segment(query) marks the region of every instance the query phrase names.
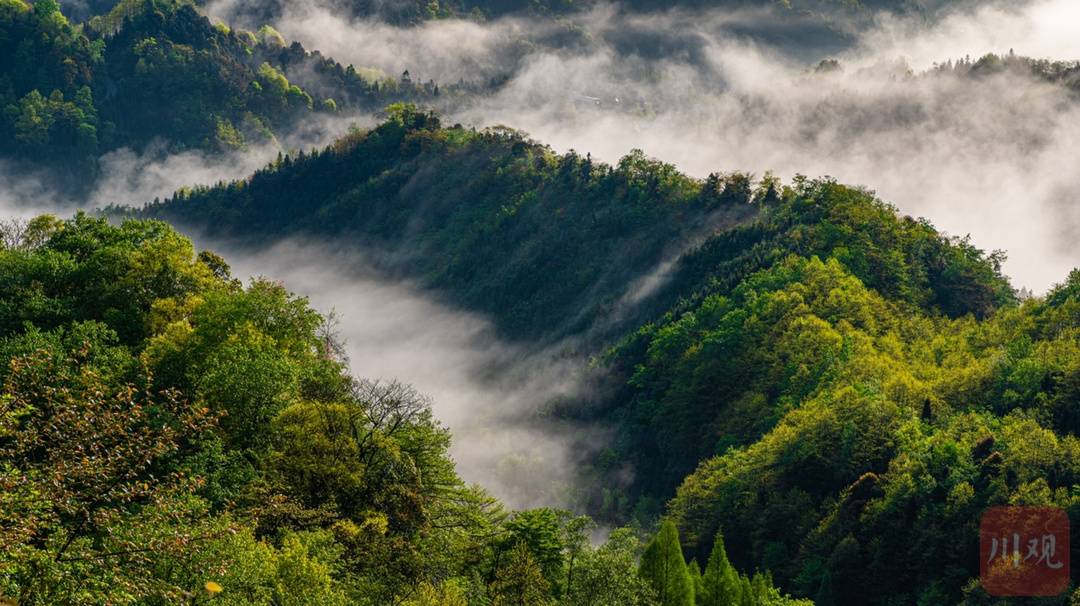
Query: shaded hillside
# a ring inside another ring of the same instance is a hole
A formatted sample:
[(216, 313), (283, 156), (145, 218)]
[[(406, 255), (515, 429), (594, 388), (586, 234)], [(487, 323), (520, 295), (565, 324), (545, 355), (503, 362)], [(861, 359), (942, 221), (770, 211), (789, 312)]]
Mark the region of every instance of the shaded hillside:
[(715, 229), (747, 221), (757, 212), (750, 202), (749, 182), (737, 177), (717, 179), (710, 190), (666, 165), (638, 154), (626, 157), (614, 167), (574, 154), (560, 155), (516, 132), (504, 129), (468, 130), (460, 127), (442, 128), (437, 116), (398, 106), (389, 120), (369, 132), (359, 132), (322, 151), (296, 158), (285, 157), (246, 180), (213, 188), (195, 188), (144, 209), (144, 215), (164, 218), (214, 237), (235, 238), (252, 245), (290, 236), (345, 240), (385, 270), (421, 279), (423, 285), (440, 291), (461, 306), (492, 315), (506, 336), (544, 340), (585, 332), (619, 313), (633, 311), (631, 281), (675, 255), (687, 240)]

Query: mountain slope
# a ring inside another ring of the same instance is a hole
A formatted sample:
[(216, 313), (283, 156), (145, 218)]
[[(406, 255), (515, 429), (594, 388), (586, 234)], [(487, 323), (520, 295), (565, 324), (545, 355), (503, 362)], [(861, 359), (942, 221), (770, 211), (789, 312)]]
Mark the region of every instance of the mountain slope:
[(782, 587), (822, 603), (981, 603), (970, 549), (977, 544), (976, 516), (987, 504), (1024, 503), (1077, 509), (1074, 459), (1080, 356), (1077, 273), (1046, 298), (1019, 304), (1000, 268), (1001, 254), (986, 255), (964, 240), (941, 235), (928, 222), (904, 217), (868, 192), (824, 180), (797, 179), (788, 186), (769, 178), (756, 185), (738, 173), (697, 181), (634, 153), (611, 168), (570, 153), (562, 157), (516, 133), (442, 128), (436, 117), (398, 106), (388, 121), (321, 152), (283, 160), (243, 182), (186, 192), (142, 212), (252, 244), (285, 236), (313, 236), (362, 250), (465, 307), (488, 313), (507, 335), (541, 341), (572, 335), (587, 349), (615, 343), (590, 371), (597, 388), (545, 411), (614, 429), (612, 443), (584, 472), (594, 483), (579, 496), (606, 519), (651, 519), (674, 494), (666, 513), (679, 524), (687, 551), (702, 562), (721, 524), (737, 565), (774, 570)]
[[(730, 300), (718, 298), (655, 333), (649, 349), (655, 359), (633, 379), (642, 384), (671, 367), (674, 378), (638, 396), (653, 397), (651, 407), (638, 401), (637, 411), (650, 410), (666, 428), (682, 415), (709, 416), (690, 403), (719, 412), (717, 452), (683, 482), (667, 511), (685, 533), (691, 553), (701, 553), (721, 523), (736, 563), (773, 568), (782, 585), (823, 604), (988, 603), (977, 582), (978, 519), (986, 507), (1009, 504), (1056, 507), (1079, 514), (1076, 411), (1080, 398), (1080, 271), (1045, 299), (1000, 312), (991, 321), (947, 320), (900, 313), (860, 285), (837, 263), (799, 260), (741, 287)], [(755, 356), (756, 366), (727, 376), (723, 352), (746, 342), (763, 324), (771, 335)], [(771, 417), (779, 419), (760, 439), (741, 445), (724, 444), (724, 426)], [(679, 434), (664, 435), (662, 447), (679, 448)], [(754, 376), (741, 387), (738, 378), (749, 375)], [(705, 394), (706, 385), (725, 389)], [(774, 371), (774, 381), (760, 379)]]
[(757, 211), (745, 203), (750, 192), (710, 193), (669, 166), (635, 154), (613, 168), (574, 154), (561, 156), (513, 131), (495, 129), (480, 132), (459, 128), (441, 129), (437, 116), (398, 106), (389, 120), (370, 132), (359, 133), (323, 151), (293, 159), (287, 157), (249, 179), (218, 188), (199, 188), (147, 208), (144, 213), (196, 228), (210, 236), (235, 238), (251, 243), (288, 235), (355, 239), (384, 270), (420, 277), (426, 286), (442, 290), (461, 305), (493, 314), (506, 336), (535, 339), (582, 333), (620, 306), (629, 281), (662, 261), (670, 246), (708, 228), (744, 222)]
[[(50, 216), (0, 224), (0, 530), (0, 600), (30, 606), (114, 604), (129, 606), (211, 602), (228, 606), (303, 604), (363, 606), (453, 604), (661, 606), (654, 596), (664, 577), (638, 574), (637, 559), (644, 546), (641, 531), (619, 529), (601, 546), (590, 545), (590, 519), (547, 508), (508, 513), (481, 489), (462, 484), (447, 453), (451, 435), (433, 419), (427, 399), (405, 385), (366, 382), (346, 375), (332, 327), (302, 299), (266, 279), (240, 285), (222, 258), (206, 250), (197, 254), (191, 242), (160, 221), (130, 221), (118, 226), (80, 214), (65, 222)], [(723, 561), (735, 584), (722, 597), (753, 606), (807, 606), (782, 596), (766, 573), (740, 574)], [(678, 536), (670, 525), (661, 536), (666, 554), (678, 553)], [(679, 555), (680, 570), (664, 569), (690, 578)], [(657, 537), (645, 553), (659, 550)]]
[[(214, 188), (196, 188), (147, 207), (143, 213), (202, 230), (208, 235), (251, 243), (288, 235), (351, 238), (389, 270), (420, 278), (424, 285), (442, 291), (459, 305), (491, 314), (506, 336), (535, 339), (584, 334), (635, 314), (656, 312), (652, 300), (660, 301), (661, 311), (709, 281), (712, 264), (727, 263), (732, 283), (788, 254), (827, 254), (846, 245), (859, 276), (907, 304), (959, 315), (970, 312), (985, 314), (1012, 297), (993, 260), (941, 237), (924, 223), (897, 220), (893, 211), (862, 192), (827, 183), (806, 184), (785, 194), (774, 180), (765, 180), (757, 190), (746, 175), (715, 175), (704, 181), (688, 178), (669, 166), (634, 152), (612, 167), (572, 153), (561, 156), (519, 133), (502, 129), (475, 131), (456, 127), (443, 129), (437, 116), (399, 105), (388, 120), (371, 131), (358, 133), (325, 150), (294, 159), (286, 157), (249, 179)], [(705, 243), (673, 267), (686, 248)], [(952, 301), (949, 295), (967, 288), (970, 296)], [(657, 280), (631, 283), (651, 271)]]

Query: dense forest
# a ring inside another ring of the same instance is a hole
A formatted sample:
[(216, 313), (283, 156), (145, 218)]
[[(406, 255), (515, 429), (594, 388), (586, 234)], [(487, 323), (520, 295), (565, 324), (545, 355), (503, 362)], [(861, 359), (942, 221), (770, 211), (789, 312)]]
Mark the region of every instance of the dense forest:
[[(974, 567), (978, 511), (995, 504), (1053, 505), (1076, 511), (1075, 408), (1080, 399), (1080, 272), (1043, 298), (1021, 300), (1000, 271), (1002, 253), (985, 254), (964, 239), (940, 235), (928, 222), (903, 216), (868, 192), (826, 180), (797, 179), (789, 184), (735, 173), (694, 180), (636, 152), (612, 167), (572, 153), (560, 155), (514, 131), (443, 128), (435, 115), (399, 105), (385, 123), (311, 154), (284, 158), (247, 180), (184, 192), (147, 207), (142, 213), (247, 243), (295, 235), (351, 243), (466, 308), (482, 310), (510, 337), (531, 340), (560, 336), (598, 352), (591, 374), (597, 385), (586, 397), (552, 403), (548, 414), (586, 420), (615, 430), (613, 442), (583, 474), (593, 479), (580, 498), (604, 521), (646, 523), (659, 514), (676, 523), (689, 557), (706, 562), (716, 532), (723, 531), (732, 560), (744, 569), (771, 570), (780, 586), (822, 604), (983, 603)], [(627, 290), (628, 276), (647, 272), (675, 260), (652, 287)]]
[(374, 109), (398, 99), (421, 99), (437, 93), (432, 84), (404, 82), (371, 69), (347, 67), (295, 43), (289, 44), (269, 25), (251, 32), (212, 23), (189, 3), (175, 0), (124, 0), (107, 13), (80, 24), (70, 23), (54, 0), (41, 0), (32, 4), (20, 0), (4, 0), (0, 5), (0, 55), (5, 58), (0, 69), (0, 157), (27, 160), (84, 177), (101, 153), (124, 147), (139, 149), (154, 140), (164, 140), (174, 150), (226, 151), (272, 140), (302, 121), (351, 109)]
[[(353, 237), (396, 254), (377, 255), (386, 270), (420, 276), (426, 286), (445, 291), (457, 305), (491, 314), (508, 337), (537, 339), (602, 330), (606, 323), (663, 310), (715, 281), (726, 289), (791, 254), (828, 256), (840, 248), (863, 280), (907, 306), (959, 317), (969, 312), (982, 317), (1013, 298), (1011, 288), (997, 270), (999, 259), (940, 235), (924, 222), (896, 218), (894, 210), (874, 200), (870, 194), (825, 181), (802, 180), (786, 189), (772, 177), (756, 182), (743, 173), (715, 174), (702, 182), (679, 173), (674, 167), (635, 151), (612, 166), (572, 152), (562, 155), (512, 129), (443, 128), (439, 116), (404, 104), (388, 108), (389, 118), (374, 129), (356, 132), (321, 151), (283, 157), (249, 178), (213, 187), (188, 188), (146, 207), (142, 214), (198, 229), (206, 235), (249, 244), (290, 235)], [(710, 236), (670, 272), (674, 277), (650, 297), (628, 290), (629, 282), (682, 253), (682, 246)]]
[[(343, 22), (419, 34), (447, 19), (514, 24), (486, 51), (493, 60), (466, 62), (458, 83), (346, 64), (286, 39), (269, 24), (289, 13), (284, 1), (0, 0), (0, 202), (19, 212), (51, 197), (52, 186), (24, 187), (19, 177), (50, 183), (76, 198), (104, 175), (103, 153), (162, 149), (201, 152), (212, 163), (258, 146), (281, 150), (276, 159), (243, 179), (191, 185), (136, 208), (119, 205), (0, 221), (0, 605), (358, 605), (362, 606), (1003, 606), (1080, 604), (1078, 573), (1060, 597), (1003, 600), (980, 582), (980, 516), (990, 507), (1021, 504), (1080, 514), (1080, 267), (1035, 296), (1004, 274), (1005, 254), (906, 214), (871, 190), (826, 176), (701, 172), (701, 179), (636, 149), (611, 163), (594, 158), (587, 149), (560, 151), (511, 126), (473, 126), (461, 109), (484, 111), (528, 66), (555, 57), (584, 62), (611, 53), (625, 59), (578, 75), (614, 69), (608, 92), (625, 87), (623, 99), (591, 97), (579, 78), (559, 91), (550, 116), (604, 117), (631, 131), (650, 117), (731, 96), (747, 121), (784, 114), (778, 95), (759, 94), (780, 76), (827, 94), (808, 95), (797, 137), (848, 137), (874, 154), (875, 128), (884, 136), (940, 118), (946, 98), (925, 92), (944, 82), (960, 96), (984, 81), (1024, 88), (1032, 104), (1060, 106), (1064, 121), (1079, 116), (1080, 62), (998, 52), (943, 60), (917, 72), (904, 61), (851, 64), (816, 54), (797, 68), (716, 58), (744, 45), (781, 56), (788, 40), (800, 48), (843, 48), (868, 24), (905, 17), (922, 24), (995, 0), (626, 0), (615, 9), (593, 0), (345, 0), (321, 7)], [(513, 415), (547, 431), (588, 436), (559, 502), (512, 511), (450, 455), (455, 436), (435, 414), (440, 397), (351, 365), (335, 317), (272, 276), (243, 281), (230, 260), (193, 242), (258, 259), (277, 244), (315, 243), (341, 253), (333, 270), (343, 283), (370, 273), (492, 327), (485, 342), (539, 366), (555, 355), (573, 387)], [(1040, 129), (1049, 112), (1021, 116), (1032, 150), (1043, 144), (1067, 159), (1076, 149)], [(914, 96), (895, 104), (859, 104), (862, 75)], [(1053, 192), (1067, 210), (1050, 219), (1078, 227), (1073, 181)], [(325, 127), (334, 143), (312, 148), (285, 142), (304, 128)], [(700, 16), (722, 14), (709, 30), (665, 32)], [(772, 66), (749, 86), (731, 86), (730, 73)], [(943, 121), (933, 145), (947, 144), (963, 122)], [(987, 157), (987, 171), (1023, 163), (1016, 157)], [(591, 29), (589, 19), (608, 10), (620, 17)], [(529, 95), (507, 95), (505, 104), (542, 105)], [(1023, 115), (1028, 97), (992, 117)], [(1072, 531), (1070, 556), (1080, 554), (1080, 529)]]
[(0, 357), (0, 566), (0, 598), (20, 604), (233, 604), (574, 605), (800, 604), (781, 595), (765, 571), (748, 577), (729, 564), (720, 535), (705, 568), (685, 562), (675, 526), (668, 522), (647, 543), (635, 528), (613, 530), (604, 544), (591, 545), (592, 520), (550, 508), (508, 512), (479, 487), (463, 485), (446, 453), (451, 435), (432, 417), (428, 400), (404, 384), (364, 381), (348, 375), (340, 358), (340, 344), (324, 318), (279, 284), (258, 279), (245, 286), (231, 276), (226, 260), (206, 250), (196, 254), (191, 242), (160, 221), (128, 221), (118, 226), (81, 214), (65, 222), (46, 214), (28, 222), (5, 222), (0, 250)]

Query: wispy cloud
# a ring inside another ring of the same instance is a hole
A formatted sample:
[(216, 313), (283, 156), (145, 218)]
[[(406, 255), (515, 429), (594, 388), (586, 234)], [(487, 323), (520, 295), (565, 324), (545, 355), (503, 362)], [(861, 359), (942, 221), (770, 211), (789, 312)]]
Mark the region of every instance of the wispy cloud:
[(126, 147), (106, 153), (98, 159), (99, 177), (81, 187), (62, 187), (46, 169), (28, 170), (0, 162), (0, 213), (10, 216), (31, 216), (47, 212), (62, 215), (72, 214), (76, 209), (94, 209), (112, 205), (125, 205), (139, 207), (155, 198), (168, 197), (182, 187), (207, 186), (242, 178), (263, 167), (282, 152), (289, 153), (297, 150), (323, 147), (342, 134), (352, 125), (367, 126), (374, 123), (376, 117), (360, 114), (333, 116), (323, 114), (315, 117), (277, 139), (253, 143), (243, 149), (221, 153), (209, 153), (197, 150), (172, 152), (164, 142), (156, 141), (137, 151)]

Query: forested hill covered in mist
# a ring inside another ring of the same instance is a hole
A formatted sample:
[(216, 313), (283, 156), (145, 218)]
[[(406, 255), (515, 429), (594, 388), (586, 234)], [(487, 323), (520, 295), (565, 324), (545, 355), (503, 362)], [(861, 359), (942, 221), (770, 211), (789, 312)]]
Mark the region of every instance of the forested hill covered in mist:
[(102, 153), (124, 147), (140, 149), (155, 140), (164, 141), (171, 151), (187, 150), (228, 151), (267, 142), (294, 129), (300, 123), (328, 119), (341, 110), (375, 110), (396, 99), (419, 99), (431, 94), (423, 88), (383, 82), (294, 44), (289, 45), (270, 27), (252, 33), (213, 24), (189, 3), (172, 0), (124, 0), (108, 13), (81, 24), (70, 23), (54, 0), (3, 0), (0, 4), (0, 120), (0, 157), (28, 161), (29, 166), (47, 165), (56, 173), (94, 174), (95, 161)]
[[(711, 56), (710, 46), (737, 36), (724, 13), (708, 13), (708, 28), (679, 35), (633, 17), (509, 22), (497, 27), (446, 25), (481, 37), (488, 52), (432, 60), (446, 45), (439, 32), (367, 24), (372, 30), (353, 33), (365, 43), (353, 50), (350, 45), (330, 45), (355, 64), (347, 65), (285, 39), (264, 21), (255, 21), (250, 31), (212, 20), (187, 0), (127, 0), (84, 22), (69, 21), (55, 1), (2, 0), (0, 8), (0, 128), (0, 157), (17, 177), (47, 167), (49, 182), (73, 182), (92, 190), (97, 177), (111, 177), (101, 158), (111, 152), (163, 155), (195, 150), (206, 153), (210, 164), (247, 154), (261, 159), (269, 148), (292, 149), (343, 131), (348, 120), (361, 120), (397, 100), (433, 105), (458, 119), (487, 124), (483, 114), (544, 108), (555, 116), (586, 120), (594, 113), (644, 122), (711, 107), (698, 96), (706, 93), (753, 107), (764, 102), (755, 89), (739, 94), (730, 69)], [(899, 82), (896, 90), (915, 95), (926, 86), (938, 91), (969, 90), (983, 105), (998, 94), (992, 85), (1000, 80), (1043, 79), (1072, 92), (1077, 89), (1077, 64), (1009, 55), (954, 62), (940, 56), (947, 68), (918, 74), (904, 65), (879, 63), (856, 71)], [(783, 16), (767, 15), (750, 21), (780, 28), (777, 48), (794, 43), (806, 73), (795, 78), (834, 87), (845, 80), (827, 81), (849, 66), (827, 60), (810, 69), (824, 53), (809, 25), (791, 24)], [(533, 70), (556, 57), (572, 62), (563, 94), (553, 94)], [(867, 111), (843, 106), (851, 98), (839, 95), (806, 108), (808, 124), (828, 123), (832, 112)], [(872, 96), (873, 114), (916, 123), (936, 107), (880, 108)], [(627, 64), (598, 67), (594, 73), (577, 73), (583, 59), (612, 53), (629, 58)], [(399, 45), (418, 35), (419, 49), (390, 56), (379, 44)], [(852, 121), (867, 130), (891, 127), (887, 119)], [(314, 45), (307, 27), (318, 28), (317, 14), (307, 26), (290, 25)], [(751, 40), (768, 48), (771, 34), (747, 34)], [(677, 74), (684, 68), (701, 72), (688, 80)], [(1055, 111), (1068, 113), (1070, 105), (1061, 102)], [(944, 74), (963, 76), (954, 82)], [(674, 11), (685, 20), (694, 16)]]
[[(436, 282), (425, 265), (476, 259), (495, 273), (518, 263), (524, 280), (572, 279), (576, 269), (616, 279), (593, 263), (613, 263), (654, 229), (681, 239), (666, 287), (634, 289), (627, 307), (655, 308), (599, 361), (594, 371), (612, 389), (558, 403), (552, 413), (614, 429), (611, 445), (596, 458), (581, 496), (604, 519), (668, 517), (643, 553), (635, 530), (617, 530), (601, 548), (588, 546), (589, 520), (545, 508), (508, 515), (481, 490), (463, 486), (445, 452), (450, 435), (432, 419), (425, 400), (407, 388), (374, 386), (346, 375), (331, 325), (278, 284), (258, 279), (246, 288), (231, 278), (226, 260), (201, 252), (162, 222), (129, 222), (117, 227), (86, 217), (4, 225), (0, 261), (0, 351), (5, 359), (1, 413), (0, 594), (25, 604), (86, 603), (148, 604), (186, 600), (249, 603), (388, 604), (620, 605), (789, 604), (770, 583), (823, 604), (987, 604), (973, 555), (979, 511), (992, 504), (1056, 505), (1078, 514), (1080, 362), (1080, 271), (1044, 297), (1019, 303), (991, 257), (898, 213), (866, 192), (825, 180), (753, 185), (739, 174), (696, 181), (637, 154), (613, 167), (555, 153), (514, 133), (443, 129), (432, 115), (399, 106), (385, 123), (313, 156), (283, 159), (247, 182), (182, 193), (145, 211), (264, 242), (289, 235), (387, 253), (393, 264), (465, 304), (461, 281)], [(549, 232), (566, 228), (565, 214), (592, 229), (621, 223), (626, 235), (565, 236), (572, 259), (561, 258)], [(502, 192), (503, 202), (465, 200), (472, 180)], [(505, 329), (543, 333), (529, 318), (492, 313)], [(529, 256), (480, 254), (506, 240)], [(670, 258), (652, 243), (638, 265)], [(423, 187), (439, 187), (448, 206), (433, 205)], [(599, 311), (580, 330), (606, 322)]]
[(692, 606), (697, 585), (699, 604), (735, 601), (754, 606), (804, 606), (779, 594), (766, 574), (739, 574), (724, 555), (721, 537), (704, 573), (684, 563), (676, 530), (670, 523), (645, 546), (634, 529), (615, 530), (601, 547), (590, 545), (591, 519), (545, 508), (510, 513), (480, 488), (464, 485), (447, 453), (450, 433), (433, 418), (427, 399), (405, 385), (358, 380), (347, 373), (332, 326), (303, 300), (269, 280), (254, 280), (246, 287), (231, 277), (226, 261), (209, 251), (196, 254), (191, 242), (162, 222), (131, 221), (117, 227), (82, 214), (64, 222), (50, 216), (0, 225), (0, 484), (0, 601), (24, 606), (185, 604), (325, 606), (462, 606), (474, 604), (517, 606), (668, 606), (661, 596), (678, 595), (680, 606)]
[(677, 523), (689, 555), (701, 562), (709, 556), (712, 536), (722, 529), (734, 562), (743, 569), (771, 569), (781, 587), (824, 604), (984, 603), (976, 580), (977, 514), (990, 504), (1021, 503), (1080, 510), (1076, 404), (1080, 395), (1080, 273), (1074, 273), (1044, 298), (1020, 302), (999, 268), (1001, 257), (935, 231), (927, 222), (904, 217), (868, 192), (826, 180), (797, 179), (791, 185), (734, 174), (691, 180), (671, 167), (635, 153), (610, 167), (576, 154), (559, 155), (513, 131), (443, 128), (435, 116), (399, 106), (383, 124), (314, 154), (282, 159), (246, 181), (186, 191), (142, 211), (215, 237), (232, 237), (249, 244), (306, 236), (359, 251), (466, 308), (485, 312), (508, 336), (542, 342), (574, 335), (578, 347), (606, 347), (591, 371), (596, 388), (551, 405), (545, 413), (611, 428), (615, 437), (581, 474), (591, 479), (577, 496), (605, 520), (650, 519), (664, 512)]
[[(99, 216), (0, 221), (0, 604), (510, 606), (1001, 606), (978, 582), (979, 516), (994, 505), (1052, 506), (1080, 516), (1080, 270), (1074, 270), (1080, 187), (1073, 170), (1080, 133), (1080, 62), (1067, 19), (1080, 14), (1070, 0), (631, 0), (615, 5), (589, 0), (69, 0), (0, 0), (0, 205), (13, 213), (114, 203)], [(220, 255), (197, 249), (189, 238), (229, 249), (238, 275), (269, 275), (244, 284)], [(1080, 566), (1067, 593), (1045, 603), (1080, 605)], [(438, 374), (429, 395), (385, 378), (418, 381)], [(1015, 242), (1024, 262), (979, 247)], [(342, 337), (360, 324), (367, 342), (353, 350)], [(1045, 294), (1015, 290), (1005, 271)], [(469, 447), (455, 451), (445, 421)]]
[[(55, 0), (3, 0), (0, 4), (0, 56), (6, 57), (0, 69), (0, 157), (19, 159), (84, 176), (101, 154), (124, 147), (140, 149), (155, 140), (163, 140), (173, 152), (191, 149), (222, 152), (268, 142), (315, 118), (327, 119), (344, 110), (374, 111), (395, 100), (433, 100), (440, 92), (433, 81), (416, 83), (361, 66), (347, 66), (285, 40), (263, 18), (249, 31), (212, 23), (193, 3), (182, 0), (126, 0), (113, 4), (79, 3), (69, 9), (86, 21), (70, 22)], [(455, 83), (441, 83), (443, 93), (453, 88)]]
[[(802, 180), (787, 189), (770, 177), (757, 184), (744, 174), (716, 174), (703, 181), (690, 178), (668, 165), (635, 152), (611, 166), (573, 152), (562, 155), (516, 131), (499, 127), (480, 131), (456, 126), (444, 128), (436, 115), (408, 106), (394, 106), (387, 120), (370, 131), (359, 131), (321, 151), (283, 158), (249, 178), (216, 187), (185, 189), (172, 198), (149, 205), (142, 213), (192, 228), (207, 236), (256, 243), (283, 237), (340, 238), (370, 252), (383, 269), (419, 278), (425, 286), (443, 291), (456, 304), (492, 315), (508, 337), (536, 339), (586, 334), (642, 307), (663, 309), (713, 288), (732, 288), (752, 273), (773, 265), (788, 255), (851, 255), (850, 266), (864, 282), (907, 307), (959, 316), (970, 313), (982, 318), (1013, 298), (1011, 288), (1000, 274), (996, 257), (988, 257), (965, 242), (942, 237), (924, 222), (895, 216), (895, 211), (864, 192), (823, 181)], [(703, 245), (683, 258), (691, 243)]]

